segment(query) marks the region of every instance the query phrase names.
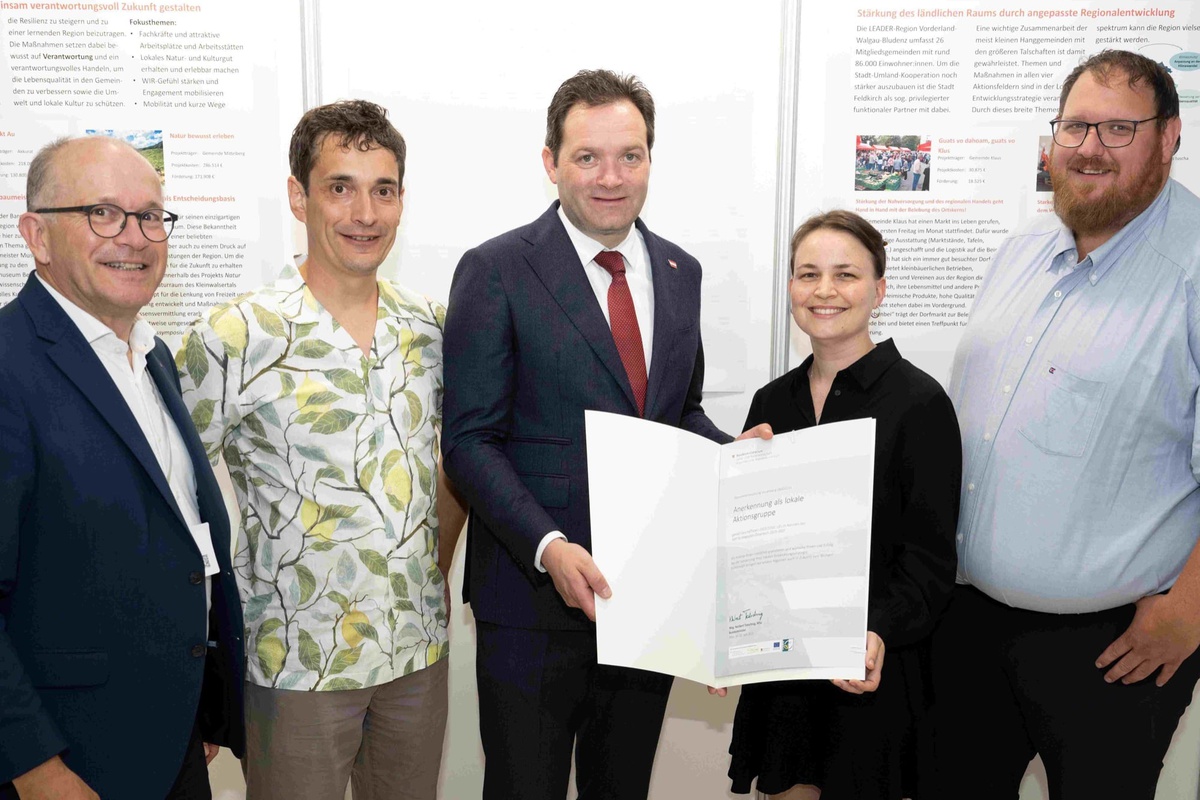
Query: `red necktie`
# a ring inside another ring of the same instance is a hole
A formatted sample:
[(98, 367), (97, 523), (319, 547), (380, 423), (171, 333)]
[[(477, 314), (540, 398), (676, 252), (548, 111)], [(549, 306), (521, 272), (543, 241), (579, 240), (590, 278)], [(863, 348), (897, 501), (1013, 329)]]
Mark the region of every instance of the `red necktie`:
[(642, 340), (630, 290), (626, 279), (624, 259), (619, 251), (602, 251), (596, 255), (594, 261), (610, 273), (612, 279), (607, 296), (610, 324), (615, 344), (625, 369), (636, 400), (639, 416), (643, 415), (647, 383), (646, 363)]

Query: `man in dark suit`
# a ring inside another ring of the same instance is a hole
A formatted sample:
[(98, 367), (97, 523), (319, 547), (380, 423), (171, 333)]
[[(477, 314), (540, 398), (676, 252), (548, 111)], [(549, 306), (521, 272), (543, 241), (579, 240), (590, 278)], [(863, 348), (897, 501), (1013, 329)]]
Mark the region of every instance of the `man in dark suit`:
[(537, 220), (465, 253), (454, 276), (445, 331), (444, 465), (471, 505), (465, 594), (477, 621), (480, 727), (485, 756), (484, 798), (562, 799), (566, 792), (573, 744), (580, 799), (646, 797), (671, 677), (596, 664), (594, 593), (607, 598), (611, 591), (591, 558), (584, 409), (635, 415), (692, 431), (721, 443), (729, 440), (702, 411), (703, 361), (700, 338), (700, 265), (680, 247), (653, 235), (638, 217), (647, 193), (654, 128), (654, 102), (639, 80), (602, 70), (580, 72), (561, 85), (549, 108), (543, 162), (560, 199)]
[(161, 184), (151, 165), (124, 141), (95, 137), (56, 141), (40, 151), (29, 167), (26, 211), (18, 225), (37, 266), (16, 300), (0, 309), (0, 641), (0, 798), (209, 798), (207, 763), (220, 745), (243, 749), (241, 609), (230, 564), (228, 520), (219, 489), (182, 400), (170, 351), (138, 315), (162, 279), (174, 216), (162, 210)]

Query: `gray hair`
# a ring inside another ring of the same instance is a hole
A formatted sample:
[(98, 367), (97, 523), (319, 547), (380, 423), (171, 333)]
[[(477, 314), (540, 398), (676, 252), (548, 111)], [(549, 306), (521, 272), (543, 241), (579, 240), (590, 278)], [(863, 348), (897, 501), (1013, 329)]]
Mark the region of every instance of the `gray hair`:
[(26, 194), (27, 210), (32, 211), (36, 208), (45, 206), (50, 202), (53, 191), (59, 182), (56, 178), (54, 165), (62, 150), (72, 143), (92, 139), (98, 139), (125, 146), (130, 152), (138, 153), (137, 149), (124, 140), (109, 136), (96, 134), (85, 136), (66, 136), (53, 140), (38, 151), (28, 168), (26, 184)]
[(30, 163), (27, 174), (26, 189), (27, 210), (31, 212), (34, 208), (43, 207), (48, 201), (47, 194), (52, 190), (48, 184), (53, 171), (53, 163), (60, 150), (76, 138), (65, 136), (54, 140), (41, 148)]

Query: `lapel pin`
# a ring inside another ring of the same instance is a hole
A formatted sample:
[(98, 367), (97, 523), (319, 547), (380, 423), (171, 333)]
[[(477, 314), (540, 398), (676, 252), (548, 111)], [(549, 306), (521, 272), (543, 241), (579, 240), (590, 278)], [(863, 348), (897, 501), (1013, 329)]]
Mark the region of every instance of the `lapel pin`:
[(673, 269), (677, 269), (678, 267), (676, 261), (669, 259), (668, 258), (667, 264)]

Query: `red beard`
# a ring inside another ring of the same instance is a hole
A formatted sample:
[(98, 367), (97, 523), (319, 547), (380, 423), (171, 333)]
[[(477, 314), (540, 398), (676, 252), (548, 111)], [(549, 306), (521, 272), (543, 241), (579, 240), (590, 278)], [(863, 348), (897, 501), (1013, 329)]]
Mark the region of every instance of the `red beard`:
[[(1072, 156), (1065, 166), (1056, 166), (1052, 152), (1050, 166), (1055, 211), (1062, 221), (1077, 235), (1089, 235), (1118, 230), (1148, 207), (1157, 195), (1165, 181), (1167, 168), (1161, 161), (1161, 150), (1153, 147), (1142, 164), (1123, 172), (1119, 164), (1103, 157), (1083, 158), (1077, 154)], [(1089, 169), (1109, 169), (1116, 173), (1116, 179), (1103, 189), (1082, 189), (1072, 181), (1072, 170)]]

